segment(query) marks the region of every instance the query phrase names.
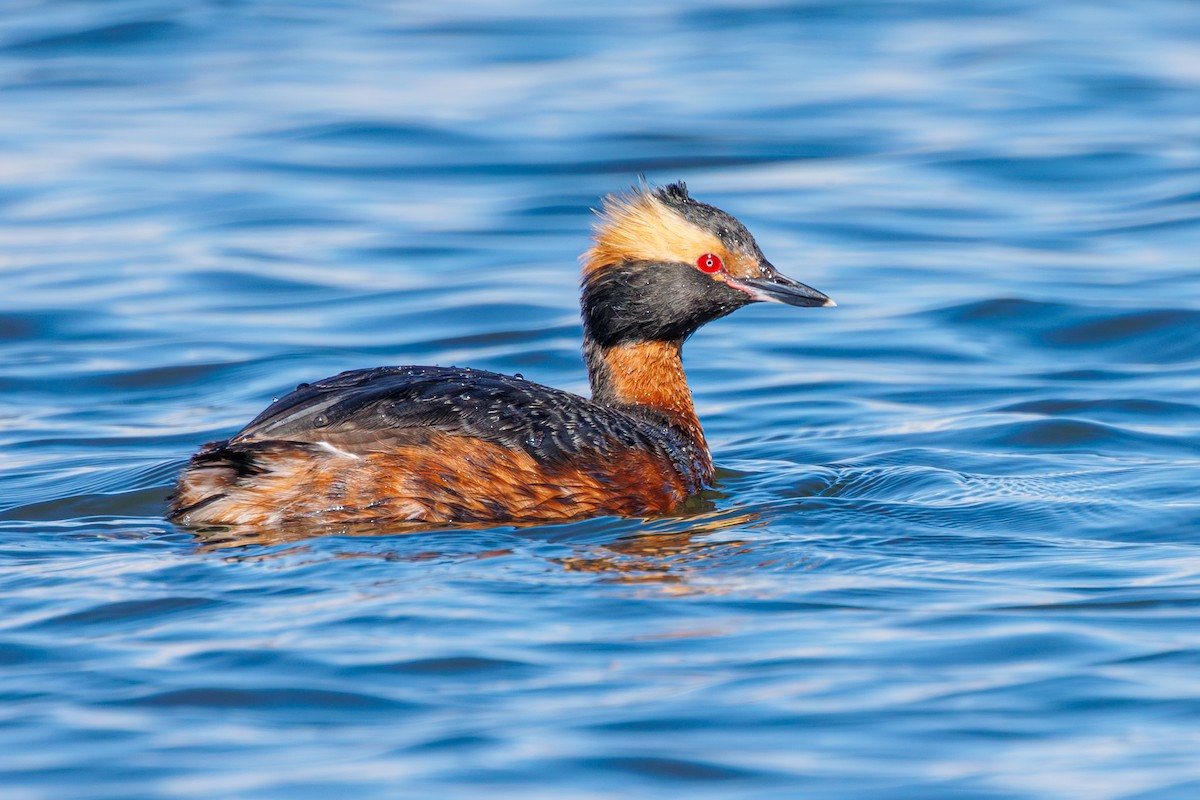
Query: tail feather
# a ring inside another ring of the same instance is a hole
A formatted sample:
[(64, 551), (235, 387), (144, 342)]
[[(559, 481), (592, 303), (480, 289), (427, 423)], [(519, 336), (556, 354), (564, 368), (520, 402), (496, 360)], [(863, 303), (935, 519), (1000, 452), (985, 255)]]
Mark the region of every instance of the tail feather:
[(223, 515), (217, 507), (237, 493), (246, 480), (269, 473), (268, 457), (286, 447), (295, 450), (297, 443), (268, 442), (231, 445), (227, 440), (207, 444), (192, 457), (188, 465), (180, 476), (174, 491), (169, 499), (170, 508), (169, 519), (186, 524), (201, 524), (222, 519)]

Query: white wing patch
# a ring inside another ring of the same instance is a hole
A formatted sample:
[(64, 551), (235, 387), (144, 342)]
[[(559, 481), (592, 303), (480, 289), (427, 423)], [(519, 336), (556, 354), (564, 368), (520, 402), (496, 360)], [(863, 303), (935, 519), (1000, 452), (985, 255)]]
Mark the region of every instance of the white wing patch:
[(341, 449), (326, 441), (316, 442), (316, 444), (331, 454), (340, 457), (352, 459), (358, 459), (362, 456)]

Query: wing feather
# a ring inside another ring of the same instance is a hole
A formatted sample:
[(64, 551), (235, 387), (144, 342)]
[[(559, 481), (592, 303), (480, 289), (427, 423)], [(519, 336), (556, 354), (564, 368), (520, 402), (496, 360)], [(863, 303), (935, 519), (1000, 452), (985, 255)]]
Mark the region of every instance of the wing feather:
[(608, 458), (625, 446), (658, 451), (681, 466), (688, 463), (681, 439), (663, 432), (662, 421), (593, 403), (583, 397), (511, 376), (473, 369), (448, 367), (383, 367), (346, 372), (311, 384), (303, 384), (268, 407), (231, 440), (231, 444), (278, 440), (329, 444), (351, 453), (383, 452), (400, 445), (420, 443), (433, 433), (476, 438), (526, 452), (543, 464), (558, 464), (582, 454)]

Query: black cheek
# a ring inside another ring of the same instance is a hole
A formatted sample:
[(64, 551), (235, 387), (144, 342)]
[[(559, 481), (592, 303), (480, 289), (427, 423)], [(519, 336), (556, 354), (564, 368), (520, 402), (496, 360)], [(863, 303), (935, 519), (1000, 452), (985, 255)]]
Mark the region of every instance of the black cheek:
[(602, 347), (637, 341), (678, 341), (688, 337), (704, 324), (732, 312), (748, 303), (748, 296), (701, 272), (691, 265), (674, 263), (631, 262), (610, 268), (585, 285), (582, 300), (585, 327), (590, 338)]

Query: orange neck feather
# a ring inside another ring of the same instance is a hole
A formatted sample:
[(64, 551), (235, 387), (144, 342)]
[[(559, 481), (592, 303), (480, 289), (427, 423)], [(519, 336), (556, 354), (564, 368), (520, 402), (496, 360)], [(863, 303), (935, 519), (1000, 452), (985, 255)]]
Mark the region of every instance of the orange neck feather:
[(597, 359), (600, 363), (589, 363), (595, 400), (606, 404), (641, 406), (662, 413), (672, 425), (680, 429), (693, 440), (707, 453), (708, 449), (693, 403), (681, 360), (681, 342), (639, 341), (603, 349), (596, 347), (589, 360)]

